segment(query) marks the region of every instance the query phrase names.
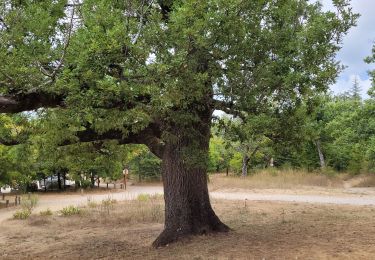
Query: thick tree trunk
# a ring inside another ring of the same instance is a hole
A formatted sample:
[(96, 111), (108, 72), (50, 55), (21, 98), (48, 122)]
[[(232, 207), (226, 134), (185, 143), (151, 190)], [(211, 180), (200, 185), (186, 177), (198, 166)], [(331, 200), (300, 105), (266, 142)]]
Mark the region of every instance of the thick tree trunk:
[(319, 139), (315, 141), (315, 142), (317, 149), (319, 157), (320, 163), (320, 165), (322, 169), (325, 168), (325, 161), (323, 152), (322, 152), (320, 140)]
[(61, 178), (61, 174), (60, 170), (57, 170), (57, 174), (58, 186), (58, 190), (61, 190), (62, 189)]
[(66, 173), (64, 170), (63, 177), (63, 188), (65, 191), (66, 187)]
[(95, 186), (95, 176), (93, 172), (91, 172), (90, 175), (91, 188), (94, 188)]
[(250, 159), (248, 155), (246, 153), (244, 156), (243, 154), (242, 167), (242, 176), (245, 177), (247, 176), (248, 172), (247, 170), (249, 161)]
[[(174, 137), (171, 142), (165, 144), (162, 160), (165, 207), (165, 228), (158, 238), (154, 241), (153, 246), (158, 247), (166, 245), (182, 237), (193, 235), (207, 234), (213, 232), (225, 232), (230, 231), (228, 227), (220, 221), (211, 207), (207, 184), (207, 167), (208, 149), (210, 134), (210, 118), (207, 118), (206, 122), (196, 127), (190, 132), (178, 129), (173, 133)], [(194, 131), (199, 130), (199, 135)]]

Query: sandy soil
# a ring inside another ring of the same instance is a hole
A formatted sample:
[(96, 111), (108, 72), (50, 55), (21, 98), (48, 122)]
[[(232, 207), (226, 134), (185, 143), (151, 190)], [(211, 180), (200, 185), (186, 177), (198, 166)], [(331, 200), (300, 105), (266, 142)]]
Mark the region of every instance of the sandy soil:
[[(154, 207), (162, 204), (160, 199), (156, 204), (140, 204), (132, 205), (130, 201), (118, 203), (107, 216), (88, 208), (87, 213), (80, 216), (60, 217), (56, 215), (49, 217), (35, 216), (26, 221), (8, 220), (0, 223), (0, 259), (7, 259), (154, 259), (375, 259), (375, 208), (371, 206), (327, 205), (285, 202), (213, 200), (213, 207), (224, 222), (234, 230), (226, 234), (220, 234), (190, 238), (157, 250), (149, 246), (163, 228), (161, 217), (152, 217), (157, 212), (162, 212), (162, 207)], [(150, 211), (138, 211), (151, 208), (157, 209)], [(134, 209), (138, 210), (136, 215), (128, 216), (134, 213)]]
[[(337, 189), (317, 187), (306, 187), (303, 189), (242, 189), (238, 188), (230, 189), (221, 189), (210, 192), (211, 198), (215, 199), (238, 200), (261, 201), (278, 201), (293, 202), (312, 203), (325, 204), (354, 205), (363, 206), (370, 205), (375, 206), (375, 188), (357, 188)], [(101, 191), (98, 193), (89, 192), (79, 193), (71, 193), (39, 194), (39, 202), (34, 212), (39, 212), (48, 209), (53, 211), (57, 211), (69, 205), (82, 206), (86, 205), (88, 201), (100, 202), (105, 199), (110, 198), (114, 199), (118, 201), (123, 201), (135, 199), (140, 194), (162, 194), (163, 190), (161, 185), (153, 186), (148, 185), (146, 186), (129, 186), (127, 190), (117, 190)], [(10, 218), (18, 208), (12, 207), (7, 209), (0, 209), (0, 222)]]

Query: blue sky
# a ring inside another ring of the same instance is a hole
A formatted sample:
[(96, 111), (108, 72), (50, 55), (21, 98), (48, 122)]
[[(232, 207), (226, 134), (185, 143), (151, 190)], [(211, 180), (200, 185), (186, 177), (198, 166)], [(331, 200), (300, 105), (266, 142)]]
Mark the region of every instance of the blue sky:
[[(347, 67), (339, 76), (336, 83), (330, 87), (334, 93), (341, 93), (348, 90), (352, 87), (354, 79), (356, 76), (362, 89), (362, 96), (367, 97), (367, 91), (371, 86), (371, 81), (367, 72), (371, 70), (375, 69), (375, 64), (367, 64), (363, 61), (365, 57), (371, 54), (372, 45), (375, 43), (375, 0), (352, 0), (351, 3), (354, 12), (361, 14), (356, 27), (352, 28), (343, 40), (343, 46), (336, 57)], [(323, 3), (324, 9), (334, 10), (332, 3), (332, 0), (319, 0)]]

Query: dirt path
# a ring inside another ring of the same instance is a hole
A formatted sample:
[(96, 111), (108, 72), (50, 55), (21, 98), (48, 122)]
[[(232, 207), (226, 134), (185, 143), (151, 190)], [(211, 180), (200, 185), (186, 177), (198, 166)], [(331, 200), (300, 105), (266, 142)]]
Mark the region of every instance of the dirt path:
[(312, 195), (290, 194), (268, 194), (245, 192), (231, 192), (219, 191), (210, 193), (211, 197), (217, 199), (240, 200), (267, 201), (299, 202), (304, 203), (332, 204), (341, 205), (366, 206), (375, 206), (375, 196), (371, 195), (344, 195)]
[[(330, 204), (342, 205), (365, 206), (375, 206), (375, 188), (364, 190), (345, 190), (341, 193), (333, 192), (331, 195), (328, 189), (323, 195), (311, 194), (315, 191), (309, 191), (309, 194), (303, 194), (307, 191), (296, 191), (292, 191), (278, 190), (217, 190), (210, 193), (212, 199), (240, 200), (263, 201), (273, 201), (294, 202), (307, 203)], [(131, 186), (125, 191), (121, 191), (96, 194), (73, 194), (63, 195), (65, 194), (43, 195), (39, 196), (39, 203), (35, 210), (37, 212), (48, 209), (53, 211), (57, 211), (69, 205), (82, 206), (86, 205), (88, 201), (92, 201), (99, 202), (109, 197), (118, 201), (134, 199), (140, 194), (158, 194), (163, 193), (162, 186)], [(0, 222), (12, 217), (13, 213), (17, 210), (14, 208), (0, 210)]]
[[(163, 193), (162, 186), (130, 186), (126, 191), (118, 190), (114, 192), (110, 190), (108, 193), (104, 193), (96, 194), (88, 193), (78, 194), (80, 193), (72, 194), (43, 194), (39, 196), (38, 204), (34, 211), (34, 212), (38, 212), (49, 209), (53, 211), (57, 211), (63, 208), (71, 205), (78, 206), (82, 206), (87, 205), (88, 201), (100, 202), (105, 199), (110, 198), (119, 201), (135, 199), (140, 194), (156, 194)], [(12, 217), (12, 216), (17, 209), (15, 208), (11, 208), (7, 209), (0, 209), (0, 222), (1, 222)]]

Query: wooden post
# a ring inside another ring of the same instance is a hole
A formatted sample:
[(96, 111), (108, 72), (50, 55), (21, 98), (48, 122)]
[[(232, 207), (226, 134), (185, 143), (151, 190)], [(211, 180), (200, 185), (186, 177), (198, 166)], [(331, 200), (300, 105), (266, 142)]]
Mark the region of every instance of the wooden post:
[(10, 206), (9, 205), (9, 200), (6, 200), (6, 207)]
[(20, 206), (21, 202), (21, 196), (19, 196), (18, 199), (18, 203)]
[(126, 188), (126, 175), (128, 174), (125, 174), (124, 177), (124, 188), (126, 191), (127, 186)]
[(107, 181), (106, 186), (107, 184), (107, 189), (109, 189), (109, 185)]
[(116, 189), (116, 183), (114, 183), (114, 189)]
[(124, 168), (123, 172), (124, 184), (124, 188), (126, 191), (126, 178), (129, 173), (129, 172), (128, 168)]
[(15, 205), (17, 205), (18, 199), (17, 195), (15, 198)]

